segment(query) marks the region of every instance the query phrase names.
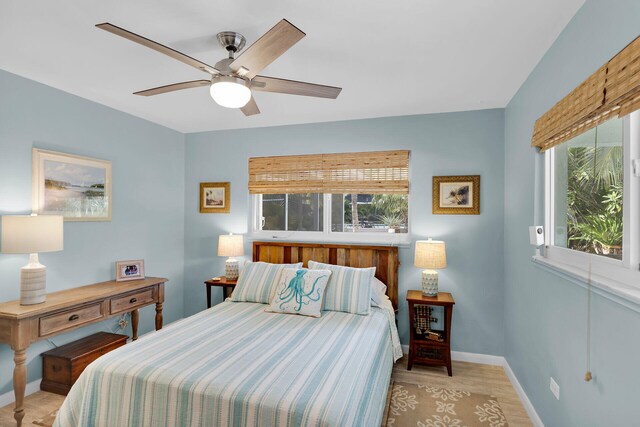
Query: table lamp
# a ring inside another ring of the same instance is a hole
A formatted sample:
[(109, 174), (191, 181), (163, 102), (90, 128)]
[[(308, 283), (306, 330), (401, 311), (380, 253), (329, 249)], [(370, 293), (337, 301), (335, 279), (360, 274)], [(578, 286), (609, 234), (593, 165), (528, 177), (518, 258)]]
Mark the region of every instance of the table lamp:
[(59, 251), (63, 250), (63, 217), (46, 215), (40, 216), (17, 215), (15, 216), (1, 216), (1, 249), (2, 253), (21, 254), (30, 254), (28, 264), (21, 268), (20, 283), (20, 305), (31, 305), (46, 302), (46, 267), (39, 263), (38, 253)]
[(414, 264), (415, 267), (424, 268), (422, 275), (422, 292), (424, 296), (437, 296), (438, 292), (438, 273), (436, 269), (446, 268), (446, 260), (445, 243), (442, 241), (435, 241), (430, 238), (427, 240), (422, 240), (416, 241)]
[(225, 275), (227, 279), (234, 280), (238, 278), (239, 274), (239, 261), (235, 257), (244, 255), (243, 239), (242, 235), (235, 235), (231, 233), (227, 235), (220, 235), (218, 245), (218, 256), (225, 256), (229, 257), (225, 263)]

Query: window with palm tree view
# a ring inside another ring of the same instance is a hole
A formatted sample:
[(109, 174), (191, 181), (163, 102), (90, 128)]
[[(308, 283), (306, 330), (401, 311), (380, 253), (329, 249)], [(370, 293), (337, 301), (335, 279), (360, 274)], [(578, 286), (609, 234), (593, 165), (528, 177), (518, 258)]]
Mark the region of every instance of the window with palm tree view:
[(379, 233), (408, 233), (408, 196), (404, 194), (334, 194), (308, 193), (306, 194), (263, 194), (259, 203), (261, 210), (261, 230), (278, 231), (325, 231), (325, 207), (330, 208), (329, 223), (326, 228), (332, 232)]
[(554, 190), (552, 196), (554, 245), (558, 246), (617, 259), (622, 259), (623, 251), (623, 206), (624, 172), (623, 154), (624, 150), (623, 119), (613, 119), (554, 148), (552, 169)]

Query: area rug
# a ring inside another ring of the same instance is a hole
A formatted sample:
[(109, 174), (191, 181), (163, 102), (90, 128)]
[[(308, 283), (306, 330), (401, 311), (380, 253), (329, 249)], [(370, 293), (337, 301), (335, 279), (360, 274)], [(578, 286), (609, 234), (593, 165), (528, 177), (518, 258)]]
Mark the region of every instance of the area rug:
[(40, 426), (47, 427), (52, 427), (58, 412), (58, 410), (56, 410), (42, 418), (37, 420), (33, 421), (33, 424)]
[(495, 397), (488, 395), (459, 390), (448, 389), (398, 382), (394, 382), (388, 411), (387, 427), (403, 427), (407, 426), (424, 427), (504, 427), (508, 426), (505, 416)]

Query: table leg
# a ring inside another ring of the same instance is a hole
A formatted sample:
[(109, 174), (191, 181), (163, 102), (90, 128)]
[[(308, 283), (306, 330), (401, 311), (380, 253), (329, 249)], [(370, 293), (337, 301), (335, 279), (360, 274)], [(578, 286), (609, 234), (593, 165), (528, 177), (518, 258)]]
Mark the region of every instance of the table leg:
[(158, 302), (157, 304), (156, 302), (156, 308), (155, 325), (156, 331), (162, 329), (163, 323), (163, 319), (162, 310), (163, 304), (162, 302)]
[(132, 340), (134, 341), (138, 339), (138, 329), (139, 317), (139, 313), (138, 309), (134, 309), (136, 310), (131, 311), (131, 316), (132, 336)]
[(207, 308), (211, 308), (211, 286), (207, 285), (206, 287), (207, 295)]
[(409, 318), (409, 329), (410, 335), (409, 352), (408, 359), (407, 370), (411, 370), (413, 363), (413, 342), (414, 336), (413, 338), (414, 330), (413, 332), (414, 324), (414, 307), (412, 302), (408, 302)]
[(14, 349), (14, 363), (15, 365), (13, 373), (13, 384), (15, 396), (15, 401), (14, 416), (18, 427), (22, 426), (22, 420), (25, 414), (24, 407), (24, 399), (27, 376), (26, 365), (26, 349)]
[(451, 344), (451, 333), (452, 311), (454, 307), (450, 306), (445, 307), (446, 327), (446, 337), (448, 344), (446, 349), (447, 353), (447, 368), (448, 376), (452, 376), (452, 371), (451, 352), (450, 348)]

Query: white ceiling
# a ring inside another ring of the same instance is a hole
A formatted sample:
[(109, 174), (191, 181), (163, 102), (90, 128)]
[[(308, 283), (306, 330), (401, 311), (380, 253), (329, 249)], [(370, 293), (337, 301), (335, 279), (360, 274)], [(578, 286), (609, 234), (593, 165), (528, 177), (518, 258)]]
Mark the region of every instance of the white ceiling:
[[(585, 0), (321, 0), (315, 1), (279, 0), (173, 0), (81, 0), (0, 0), (0, 68), (183, 132), (252, 127), (505, 107), (533, 68)], [(131, 95), (135, 91), (177, 82), (208, 77), (204, 73), (142, 46), (95, 28), (94, 24), (108, 21), (212, 64), (227, 54), (216, 42), (215, 34), (226, 29), (243, 33), (249, 45), (284, 17), (308, 35), (260, 74), (343, 87), (337, 101), (259, 92), (254, 95), (263, 114), (250, 117), (215, 104), (204, 87), (145, 98)]]

